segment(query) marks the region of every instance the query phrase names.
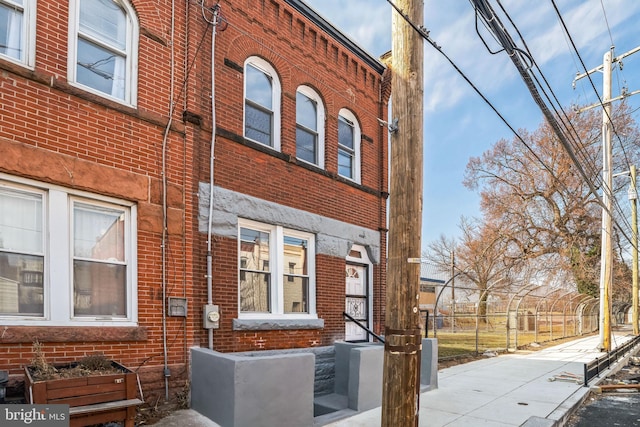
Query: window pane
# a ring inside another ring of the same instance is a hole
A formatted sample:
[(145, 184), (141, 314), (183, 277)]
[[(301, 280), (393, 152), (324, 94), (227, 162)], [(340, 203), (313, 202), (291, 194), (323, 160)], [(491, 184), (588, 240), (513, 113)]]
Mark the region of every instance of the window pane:
[(23, 252), (35, 254), (43, 254), (42, 209), (42, 196), (37, 194), (33, 194), (5, 189), (0, 189), (0, 249), (15, 252)]
[(78, 38), (77, 66), (77, 81), (82, 84), (123, 100), (125, 93), (125, 58), (110, 51), (81, 38)]
[(338, 153), (338, 171), (339, 175), (344, 176), (349, 178), (353, 178), (353, 155), (339, 148)]
[(271, 311), (270, 302), (270, 289), (271, 285), (270, 274), (266, 273), (250, 272), (245, 272), (241, 278), (240, 283), (240, 311), (245, 312), (260, 312), (267, 313)]
[(245, 108), (245, 136), (251, 139), (266, 145), (271, 146), (272, 113), (257, 108), (249, 103), (246, 103)]
[(269, 110), (272, 110), (272, 100), (273, 92), (271, 78), (263, 72), (249, 64), (247, 64), (245, 71), (246, 98), (263, 107)]
[(284, 263), (287, 267), (287, 274), (284, 275), (284, 313), (293, 313), (308, 312), (308, 287), (309, 281), (308, 276), (308, 240), (289, 236), (284, 236)]
[(269, 233), (251, 229), (241, 228), (240, 257), (240, 311), (247, 312), (271, 312), (271, 291), (270, 256)]
[(339, 116), (338, 125), (338, 141), (340, 145), (349, 149), (353, 150), (354, 146), (353, 125), (341, 116)]
[[(19, 60), (23, 60), (23, 42), (22, 38), (23, 32), (23, 25), (24, 16), (23, 11), (16, 8), (10, 8), (3, 4), (0, 4), (0, 53)], [(17, 4), (23, 4), (19, 0)]]
[(126, 266), (84, 261), (75, 260), (73, 273), (74, 291), (74, 316), (93, 316), (126, 317), (127, 302), (126, 297)]
[(296, 156), (301, 159), (311, 163), (317, 163), (316, 152), (316, 134), (310, 132), (300, 128), (296, 128)]
[(269, 261), (270, 257), (269, 250), (269, 233), (245, 228), (241, 228), (241, 234), (240, 255), (241, 265), (243, 269), (269, 272)]
[[(307, 240), (288, 236), (284, 236), (284, 264), (289, 266), (290, 270), (289, 273), (297, 275), (307, 275), (307, 252), (308, 244)], [(295, 271), (290, 271), (292, 267)]]
[(127, 28), (126, 15), (125, 11), (113, 0), (80, 0), (80, 28), (83, 33), (89, 34), (109, 45), (125, 51), (126, 45), (126, 32)]
[(116, 262), (125, 262), (124, 212), (119, 210), (103, 209), (78, 203), (74, 207), (74, 256), (89, 259)]
[(40, 256), (35, 256), (5, 253), (0, 253), (0, 314), (13, 315), (19, 315), (44, 316), (44, 289), (43, 285), (44, 269), (44, 258)]
[(296, 92), (296, 122), (301, 125), (311, 130), (317, 131), (317, 106), (314, 100), (299, 92)]
[(284, 288), (284, 313), (308, 313), (308, 289), (309, 279), (306, 277), (298, 277), (285, 275)]

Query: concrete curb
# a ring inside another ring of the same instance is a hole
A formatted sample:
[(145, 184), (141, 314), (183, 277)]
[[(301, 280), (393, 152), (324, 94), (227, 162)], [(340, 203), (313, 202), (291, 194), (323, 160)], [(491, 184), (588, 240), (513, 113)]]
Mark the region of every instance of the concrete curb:
[(626, 365), (630, 357), (636, 354), (640, 348), (640, 344), (633, 348), (600, 375), (589, 387), (583, 387), (575, 392), (569, 397), (550, 414), (546, 418), (536, 417), (532, 417), (520, 426), (523, 427), (557, 427), (564, 426), (568, 420), (584, 403), (589, 396), (599, 384), (605, 380), (610, 376), (615, 374)]

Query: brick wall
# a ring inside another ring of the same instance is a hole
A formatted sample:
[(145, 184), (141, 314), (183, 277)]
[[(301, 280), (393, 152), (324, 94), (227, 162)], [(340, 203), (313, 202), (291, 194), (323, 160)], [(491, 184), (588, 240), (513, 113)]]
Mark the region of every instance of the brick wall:
[[(380, 232), (383, 261), (386, 253), (387, 132), (376, 120), (387, 116), (388, 75), (382, 76), (282, 1), (221, 1), (221, 11), (228, 25), (216, 34), (216, 93), (225, 95), (216, 97), (218, 135), (215, 148), (215, 185), (248, 195)], [(221, 307), (221, 327), (214, 332), (214, 349), (221, 351), (240, 351), (325, 345), (344, 338), (344, 280), (345, 258), (316, 255), (316, 283), (317, 315), (325, 321), (323, 330), (233, 331), (232, 322), (238, 313), (237, 240), (215, 236), (213, 243), (213, 302)], [(277, 152), (243, 139), (243, 66), (246, 58), (257, 56), (269, 62), (277, 72), (281, 87), (281, 151)], [(296, 160), (296, 110), (295, 106), (296, 90), (301, 85), (312, 87), (321, 96), (325, 109), (325, 167), (321, 170)], [(356, 184), (337, 175), (338, 115), (341, 108), (349, 109), (358, 119), (362, 134), (361, 147), (361, 184)], [(374, 266), (373, 329), (381, 333), (386, 273), (384, 262)], [(208, 182), (210, 135), (201, 131), (195, 140), (200, 178)], [(197, 78), (206, 90), (193, 97), (194, 109), (206, 110), (209, 106), (210, 85), (206, 69), (200, 69)], [(206, 270), (205, 257), (200, 257), (196, 264), (196, 277), (204, 277)], [(194, 298), (196, 305), (205, 303), (205, 279), (196, 281), (195, 287), (203, 289), (202, 299)], [(206, 331), (196, 331), (197, 342), (206, 346)], [(210, 50), (202, 49), (199, 54), (204, 61), (211, 61)], [(199, 247), (206, 247), (205, 236), (200, 235)], [(211, 124), (205, 117), (202, 129), (210, 129)], [(203, 37), (200, 32), (192, 38)]]
[[(80, 89), (67, 83), (68, 2), (37, 2), (36, 63), (33, 70), (0, 58), (0, 172), (9, 177), (25, 178), (134, 202), (138, 208), (137, 262), (138, 326), (93, 328), (66, 326), (46, 327), (6, 324), (0, 319), (0, 369), (10, 371), (13, 384), (20, 382), (23, 367), (30, 363), (32, 341), (39, 340), (50, 363), (65, 363), (87, 354), (102, 353), (139, 372), (147, 403), (164, 399), (164, 339), (167, 343), (167, 363), (171, 370), (169, 382), (171, 397), (183, 390), (187, 379), (189, 346), (207, 346), (207, 332), (202, 329), (201, 307), (206, 301), (206, 237), (197, 230), (198, 183), (209, 179), (209, 149), (211, 137), (211, 33), (196, 2), (177, 2), (172, 41), (170, 4), (144, 0), (131, 1), (140, 22), (137, 107), (133, 108)], [(220, 2), (228, 27), (216, 35), (216, 98), (218, 122), (215, 183), (221, 187), (381, 232), (382, 261), (385, 257), (385, 239), (387, 175), (387, 133), (375, 119), (387, 116), (388, 87), (384, 86), (382, 76), (281, 0), (245, 0)], [(326, 322), (323, 330), (233, 332), (230, 321), (237, 315), (237, 241), (216, 236), (213, 243), (214, 273), (214, 300), (222, 308), (222, 326), (214, 332), (215, 348), (224, 351), (285, 348), (326, 345), (343, 336), (344, 280), (344, 258), (317, 256), (317, 313)], [(242, 138), (243, 85), (242, 64), (249, 55), (258, 55), (271, 63), (278, 72), (282, 86), (282, 153), (268, 152)], [(313, 87), (324, 99), (326, 118), (325, 170), (298, 164), (295, 159), (295, 91), (301, 83)], [(355, 184), (337, 176), (337, 116), (340, 108), (348, 108), (357, 116), (362, 132), (362, 184)], [(185, 297), (189, 302), (189, 317), (167, 317), (165, 338), (162, 327), (163, 279), (166, 296)], [(377, 331), (381, 326), (385, 273), (384, 262), (374, 267), (374, 322)], [(163, 277), (163, 199), (167, 200), (167, 223)], [(174, 108), (169, 119), (170, 97), (173, 92)], [(168, 190), (163, 196), (163, 176)]]
[[(138, 327), (43, 327), (0, 323), (1, 334), (0, 341), (0, 369), (10, 371), (13, 386), (20, 383), (23, 368), (33, 357), (31, 347), (35, 340), (42, 342), (45, 356), (52, 363), (65, 363), (89, 354), (101, 353), (140, 373), (145, 397), (149, 402), (164, 401), (162, 310), (162, 159), (163, 135), (168, 124), (171, 50), (170, 46), (171, 10), (167, 6), (148, 1), (134, 2), (140, 22), (138, 73), (138, 106), (132, 108), (67, 84), (68, 2), (38, 2), (36, 24), (36, 59), (33, 71), (0, 58), (0, 97), (3, 107), (0, 112), (0, 170), (9, 177), (24, 178), (103, 196), (111, 196), (136, 203), (138, 207), (138, 264)], [(168, 216), (166, 270), (167, 296), (190, 296), (194, 254), (190, 251), (193, 231), (193, 211), (191, 193), (193, 186), (193, 156), (181, 118), (182, 110), (176, 108), (166, 145), (167, 212)], [(167, 318), (168, 363), (171, 368), (170, 395), (180, 392), (188, 376), (188, 347), (193, 341), (193, 333), (184, 318)], [(174, 81), (176, 94), (185, 76), (184, 60), (187, 47), (185, 43), (186, 23), (184, 13), (176, 13), (176, 33)]]

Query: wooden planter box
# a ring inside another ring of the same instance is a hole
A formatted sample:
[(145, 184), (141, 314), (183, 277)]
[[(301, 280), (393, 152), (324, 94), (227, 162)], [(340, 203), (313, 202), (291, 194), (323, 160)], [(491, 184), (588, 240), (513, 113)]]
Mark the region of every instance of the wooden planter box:
[[(84, 426), (114, 421), (124, 421), (126, 427), (133, 427), (137, 407), (142, 401), (136, 398), (137, 390), (137, 377), (135, 373), (115, 362), (110, 363), (122, 373), (46, 380), (34, 381), (29, 367), (25, 367), (25, 393), (26, 401), (31, 404), (70, 404), (70, 427), (76, 427)], [(72, 367), (76, 364), (72, 363), (55, 367), (59, 368)]]

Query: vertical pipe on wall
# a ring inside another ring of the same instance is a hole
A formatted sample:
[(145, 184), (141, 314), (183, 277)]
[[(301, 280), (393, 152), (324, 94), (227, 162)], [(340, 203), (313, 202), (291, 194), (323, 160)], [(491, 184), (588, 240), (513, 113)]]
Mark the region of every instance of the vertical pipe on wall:
[[(212, 42), (211, 51), (211, 97), (212, 119), (211, 152), (210, 150), (210, 171), (209, 207), (207, 237), (207, 304), (210, 305), (213, 303), (212, 296), (212, 254), (211, 250), (212, 228), (213, 204), (214, 178), (215, 145), (216, 125), (215, 85), (215, 41), (217, 30), (219, 8), (219, 4), (215, 4), (213, 11)], [(213, 328), (208, 329), (208, 345), (209, 349), (213, 350)]]
[(161, 256), (162, 308), (162, 326), (163, 348), (165, 395), (165, 400), (169, 401), (168, 380), (170, 376), (170, 371), (168, 366), (167, 343), (167, 327), (166, 322), (167, 318), (166, 305), (166, 256), (167, 234), (167, 225), (168, 221), (167, 214), (167, 175), (166, 164), (168, 137), (171, 126), (174, 109), (174, 55), (175, 5), (175, 1), (173, 0), (171, 7), (171, 28), (170, 67), (170, 83), (169, 106), (169, 114), (168, 121), (163, 138), (162, 147), (162, 211), (163, 215), (162, 230)]

